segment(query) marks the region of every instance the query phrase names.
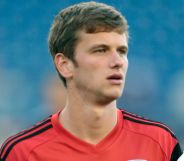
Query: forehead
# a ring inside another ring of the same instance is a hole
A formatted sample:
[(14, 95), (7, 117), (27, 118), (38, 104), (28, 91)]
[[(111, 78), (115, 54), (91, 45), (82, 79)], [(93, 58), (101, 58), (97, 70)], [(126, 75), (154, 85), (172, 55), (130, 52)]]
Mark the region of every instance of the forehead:
[(91, 33), (87, 33), (83, 31), (80, 31), (77, 36), (78, 37), (77, 46), (79, 45), (81, 46), (82, 44), (84, 48), (85, 47), (96, 44), (98, 45), (99, 44), (104, 44), (112, 46), (126, 46), (128, 49), (128, 39), (126, 33), (119, 33), (114, 31), (108, 32), (103, 32)]

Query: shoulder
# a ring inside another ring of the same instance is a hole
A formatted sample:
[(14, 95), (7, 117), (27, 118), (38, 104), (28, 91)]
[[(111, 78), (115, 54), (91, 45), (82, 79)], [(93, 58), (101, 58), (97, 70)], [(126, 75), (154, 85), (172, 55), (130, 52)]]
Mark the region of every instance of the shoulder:
[(39, 146), (37, 145), (42, 144), (52, 137), (51, 133), (52, 129), (51, 116), (36, 124), (30, 128), (23, 131), (15, 135), (10, 137), (5, 141), (0, 150), (0, 159), (5, 161), (8, 157), (10, 161), (12, 157), (12, 160), (22, 160), (22, 158), (26, 158), (34, 147)]
[(135, 114), (128, 112), (124, 110), (122, 110), (123, 116), (124, 121), (125, 119), (125, 126), (131, 130), (136, 132), (143, 133), (143, 134), (151, 136), (155, 138), (159, 136), (159, 137), (163, 135), (163, 136), (167, 136), (166, 135), (170, 138), (176, 139), (176, 137), (172, 130), (165, 124), (161, 122), (159, 122), (145, 118)]
[(181, 155), (181, 149), (179, 145), (178, 141), (175, 135), (171, 129), (166, 125), (163, 123), (151, 120), (134, 114), (126, 111), (125, 110), (121, 110), (121, 111), (123, 115), (124, 125), (123, 125), (125, 129), (134, 135), (136, 135), (140, 136), (140, 139), (144, 139), (144, 138), (148, 139), (155, 144), (157, 144), (167, 156), (172, 156), (173, 157)]

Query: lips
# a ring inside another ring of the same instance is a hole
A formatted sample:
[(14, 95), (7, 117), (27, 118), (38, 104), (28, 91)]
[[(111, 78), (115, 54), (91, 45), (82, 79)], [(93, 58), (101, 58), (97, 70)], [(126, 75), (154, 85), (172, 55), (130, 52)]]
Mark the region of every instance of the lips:
[(111, 84), (113, 84), (118, 85), (123, 83), (123, 75), (121, 74), (113, 74), (107, 77), (107, 78)]
[(120, 80), (121, 79), (122, 81), (122, 74), (112, 74), (114, 75), (110, 75), (107, 79), (113, 79)]

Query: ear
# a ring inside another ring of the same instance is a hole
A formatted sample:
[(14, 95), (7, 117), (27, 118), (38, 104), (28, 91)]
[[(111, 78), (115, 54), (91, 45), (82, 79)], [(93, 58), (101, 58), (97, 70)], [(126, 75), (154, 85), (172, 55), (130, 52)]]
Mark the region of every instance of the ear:
[(63, 53), (57, 53), (54, 58), (54, 62), (56, 67), (59, 72), (64, 78), (68, 78), (72, 77), (73, 73), (73, 63), (69, 58), (65, 57)]

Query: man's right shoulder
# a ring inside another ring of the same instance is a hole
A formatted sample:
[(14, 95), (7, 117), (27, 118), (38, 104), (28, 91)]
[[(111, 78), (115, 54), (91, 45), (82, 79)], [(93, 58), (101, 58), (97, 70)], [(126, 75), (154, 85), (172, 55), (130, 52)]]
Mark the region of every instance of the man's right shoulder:
[(20, 161), (26, 159), (31, 151), (36, 147), (40, 145), (54, 137), (53, 134), (53, 130), (52, 132), (53, 126), (51, 120), (51, 116), (49, 116), (49, 117), (40, 122), (36, 124), (30, 128), (20, 132), (17, 134), (10, 137), (5, 141), (0, 150), (0, 161), (9, 161), (18, 160)]

